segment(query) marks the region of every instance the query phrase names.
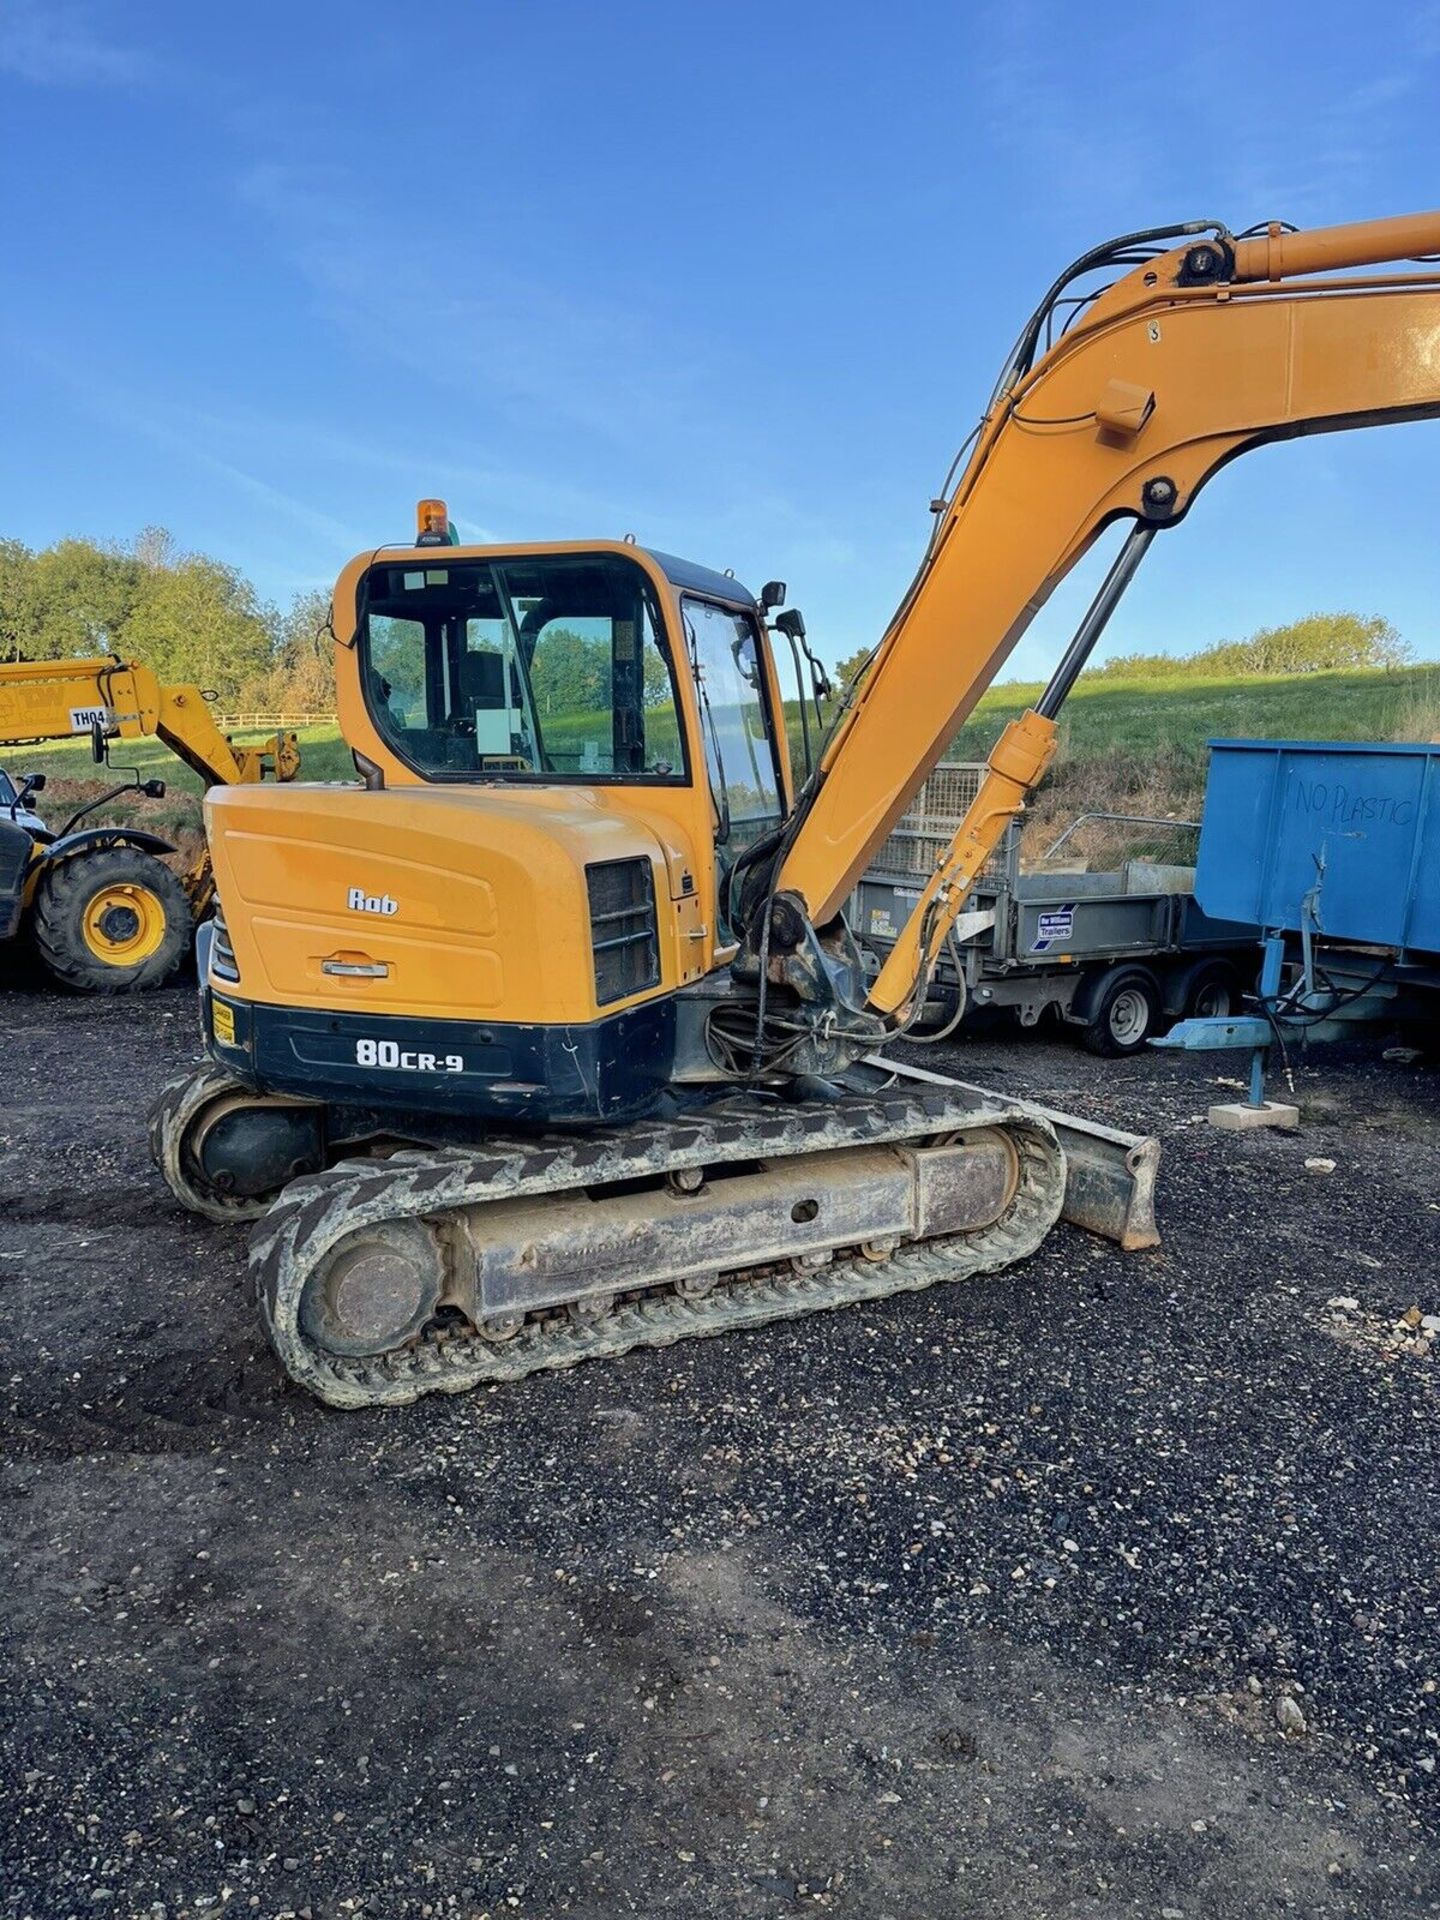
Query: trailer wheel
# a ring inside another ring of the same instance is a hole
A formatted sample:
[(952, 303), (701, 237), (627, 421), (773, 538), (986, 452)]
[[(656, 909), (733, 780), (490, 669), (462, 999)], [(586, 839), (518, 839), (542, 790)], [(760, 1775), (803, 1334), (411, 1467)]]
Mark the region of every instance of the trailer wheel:
[(1161, 1002), (1159, 986), (1154, 976), (1144, 968), (1126, 967), (1115, 970), (1102, 985), (1088, 1022), (1080, 1029), (1080, 1043), (1097, 1056), (1114, 1058), (1138, 1052), (1156, 1028)]
[(1240, 1008), (1243, 996), (1238, 972), (1229, 961), (1213, 960), (1198, 964), (1183, 980), (1178, 997), (1183, 1018), (1225, 1018)]
[(79, 991), (106, 995), (159, 986), (175, 972), (188, 951), (193, 925), (188, 899), (177, 876), (153, 855), (135, 847), (122, 845), (81, 853), (60, 861), (42, 877), (35, 899), (33, 922), (34, 943), (46, 967), (59, 981)]

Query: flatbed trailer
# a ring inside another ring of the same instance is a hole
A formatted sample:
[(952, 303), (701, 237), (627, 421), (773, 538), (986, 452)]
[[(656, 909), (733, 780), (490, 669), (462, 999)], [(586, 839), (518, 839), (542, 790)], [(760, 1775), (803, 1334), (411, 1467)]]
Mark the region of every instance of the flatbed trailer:
[[(954, 1030), (983, 1009), (1008, 1009), (1028, 1028), (1052, 1010), (1092, 1051), (1111, 1056), (1137, 1051), (1172, 1020), (1187, 1016), (1221, 1016), (1237, 1010), (1259, 967), (1259, 932), (1254, 926), (1208, 916), (1193, 893), (1198, 823), (1086, 812), (1076, 818), (1037, 861), (1022, 861), (1019, 822), (1012, 825), (959, 920), (930, 992), (925, 1013), (931, 1036)], [(851, 898), (848, 918), (872, 971), (878, 971), (984, 774), (983, 765), (944, 762), (934, 770)]]

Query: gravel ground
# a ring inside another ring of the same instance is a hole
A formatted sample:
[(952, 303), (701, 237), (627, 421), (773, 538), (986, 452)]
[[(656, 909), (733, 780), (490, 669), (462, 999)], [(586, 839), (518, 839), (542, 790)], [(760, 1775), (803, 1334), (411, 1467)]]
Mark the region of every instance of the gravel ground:
[(1319, 1052), (1301, 1072), (1302, 1136), (1222, 1136), (1202, 1123), (1220, 1066), (1162, 1054), (1102, 1064), (1055, 1040), (991, 1038), (924, 1056), (985, 1083), (1163, 1134), (1162, 1249), (1130, 1257), (1063, 1227), (1023, 1270), (944, 1291), (382, 1414), (331, 1414), (280, 1381), (242, 1294), (243, 1235), (180, 1214), (147, 1164), (142, 1121), (152, 1090), (196, 1049), (191, 997), (182, 990), (115, 1005), (12, 992), (0, 997), (0, 1331), (6, 1359), (0, 1497), (6, 1577), (0, 1585), (0, 1911), (7, 1915), (361, 1914), (945, 1917), (1397, 1915), (1440, 1913), (1436, 1383), (1439, 1361), (1393, 1331), (1404, 1310), (1440, 1311), (1440, 1164), (1435, 1071)]

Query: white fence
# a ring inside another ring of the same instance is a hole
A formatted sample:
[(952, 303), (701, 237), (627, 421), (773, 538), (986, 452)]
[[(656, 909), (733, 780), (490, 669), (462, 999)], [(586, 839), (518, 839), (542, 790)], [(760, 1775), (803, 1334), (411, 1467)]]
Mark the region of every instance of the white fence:
[(308, 713), (304, 712), (251, 712), (218, 714), (217, 723), (222, 730), (289, 729), (314, 726), (336, 726), (338, 716), (333, 712)]

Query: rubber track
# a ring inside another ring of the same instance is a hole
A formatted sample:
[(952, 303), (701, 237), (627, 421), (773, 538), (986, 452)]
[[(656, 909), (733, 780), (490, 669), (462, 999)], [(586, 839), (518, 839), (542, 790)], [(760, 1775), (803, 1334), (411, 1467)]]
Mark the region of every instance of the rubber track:
[[(712, 1336), (994, 1271), (1033, 1253), (1059, 1216), (1064, 1193), (1065, 1159), (1047, 1122), (1011, 1108), (977, 1106), (974, 1099), (930, 1093), (852, 1099), (815, 1108), (763, 1108), (672, 1123), (644, 1123), (608, 1134), (490, 1139), (483, 1150), (404, 1151), (382, 1161), (355, 1161), (291, 1182), (251, 1237), (251, 1270), (266, 1327), (281, 1362), (296, 1381), (333, 1406), (351, 1408), (403, 1405), (432, 1392), (457, 1392), (686, 1339)], [(731, 1276), (702, 1298), (685, 1298), (668, 1287), (622, 1302), (600, 1318), (578, 1321), (563, 1313), (530, 1320), (511, 1339), (499, 1344), (474, 1333), (443, 1332), (379, 1358), (356, 1360), (330, 1355), (307, 1340), (299, 1326), (299, 1303), (310, 1275), (338, 1242), (359, 1228), (401, 1218), (433, 1222), (493, 1200), (525, 1197), (718, 1163), (782, 1157), (994, 1127), (1005, 1128), (1020, 1155), (1016, 1196), (998, 1222), (975, 1233), (901, 1248), (883, 1263), (839, 1254), (832, 1264), (803, 1274), (765, 1269), (756, 1277)]]

